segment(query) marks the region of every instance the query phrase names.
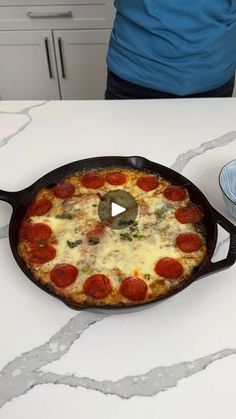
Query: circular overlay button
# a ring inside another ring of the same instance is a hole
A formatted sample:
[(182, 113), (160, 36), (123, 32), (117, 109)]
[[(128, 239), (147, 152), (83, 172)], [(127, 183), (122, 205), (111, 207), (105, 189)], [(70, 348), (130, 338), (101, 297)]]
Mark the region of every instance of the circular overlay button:
[(120, 230), (126, 227), (134, 222), (137, 216), (138, 212), (138, 206), (136, 201), (132, 195), (126, 191), (117, 189), (109, 192), (100, 198), (100, 202), (98, 208), (98, 212), (101, 222), (112, 229)]

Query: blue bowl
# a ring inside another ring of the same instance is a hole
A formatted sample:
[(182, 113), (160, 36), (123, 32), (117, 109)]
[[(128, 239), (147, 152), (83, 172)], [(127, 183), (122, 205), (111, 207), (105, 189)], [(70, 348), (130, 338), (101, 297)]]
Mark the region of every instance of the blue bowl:
[(232, 160), (223, 167), (219, 175), (219, 182), (221, 189), (223, 193), (224, 200), (229, 214), (233, 217), (236, 218), (236, 160)]

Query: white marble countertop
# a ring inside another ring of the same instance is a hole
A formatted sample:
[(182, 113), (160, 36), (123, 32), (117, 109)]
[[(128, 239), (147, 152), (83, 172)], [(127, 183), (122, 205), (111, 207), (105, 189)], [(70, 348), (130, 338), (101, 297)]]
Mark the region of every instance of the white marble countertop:
[[(18, 268), (10, 251), (7, 235), (7, 227), (11, 212), (10, 206), (2, 202), (0, 206), (0, 387), (0, 419), (7, 419), (78, 419), (111, 418), (160, 419), (232, 419), (236, 417), (236, 388), (235, 383), (236, 361), (236, 266), (198, 281), (180, 293), (158, 305), (130, 314), (107, 315), (73, 311), (32, 284)], [(236, 157), (236, 99), (110, 102), (0, 102), (0, 188), (11, 191), (22, 189), (49, 171), (68, 162), (95, 155), (141, 155), (180, 171), (201, 189), (215, 208), (227, 216), (218, 181), (218, 173), (224, 164)], [(225, 257), (228, 244), (227, 235), (221, 230), (216, 259)]]

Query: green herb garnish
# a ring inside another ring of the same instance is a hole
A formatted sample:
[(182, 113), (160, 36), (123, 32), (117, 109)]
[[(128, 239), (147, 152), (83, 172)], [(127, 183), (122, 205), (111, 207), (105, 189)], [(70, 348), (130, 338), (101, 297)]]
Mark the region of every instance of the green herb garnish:
[(130, 232), (134, 234), (138, 233), (139, 231), (137, 227), (135, 225), (134, 227), (130, 227)]
[(150, 274), (144, 274), (144, 278), (148, 280), (150, 280), (151, 276)]
[(133, 240), (130, 234), (131, 233), (125, 232), (127, 233), (120, 233), (120, 239), (122, 240), (131, 241)]
[(73, 248), (77, 247), (77, 246), (82, 244), (82, 240), (71, 241), (67, 240), (67, 244), (69, 248)]
[(92, 271), (90, 267), (88, 266), (90, 265), (84, 265), (81, 270), (82, 272), (83, 273), (88, 274), (92, 273)]
[(99, 238), (94, 237), (90, 237), (88, 241), (90, 245), (97, 245), (99, 242)]
[(165, 207), (160, 207), (162, 208), (157, 209), (154, 213), (157, 219), (162, 218), (163, 218), (163, 215), (164, 217), (166, 211)]
[(97, 207), (97, 204), (92, 204), (93, 207)]
[(56, 217), (54, 218), (61, 219), (72, 219), (72, 215), (67, 213), (63, 213), (63, 214), (56, 215)]
[(144, 235), (137, 235), (136, 239), (137, 238), (139, 240), (143, 240), (147, 237)]
[(128, 223), (129, 226), (130, 224), (129, 231), (129, 232), (120, 233), (120, 236), (121, 240), (131, 241), (134, 239), (142, 240), (146, 238), (146, 236), (141, 234), (140, 233), (138, 226), (138, 222), (136, 221), (129, 220)]

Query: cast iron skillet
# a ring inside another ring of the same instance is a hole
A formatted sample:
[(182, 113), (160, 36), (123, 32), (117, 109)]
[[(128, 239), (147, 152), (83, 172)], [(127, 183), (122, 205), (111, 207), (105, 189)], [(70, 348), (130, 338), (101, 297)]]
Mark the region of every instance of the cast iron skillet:
[[(207, 256), (201, 265), (195, 271), (191, 277), (179, 288), (168, 295), (168, 297), (180, 291), (199, 278), (227, 268), (234, 264), (236, 259), (236, 227), (215, 209), (211, 205), (201, 191), (190, 181), (180, 174), (164, 166), (148, 160), (145, 158), (136, 156), (128, 157), (122, 157), (113, 156), (109, 157), (97, 157), (81, 160), (67, 164), (52, 171), (44, 176), (27, 188), (23, 190), (15, 192), (8, 192), (0, 190), (0, 199), (7, 202), (12, 205), (13, 211), (9, 228), (9, 239), (12, 252), (17, 263), (26, 276), (38, 286), (62, 301), (70, 307), (79, 310), (86, 307), (70, 304), (64, 298), (56, 295), (50, 290), (36, 281), (22, 259), (17, 253), (17, 249), (19, 225), (25, 214), (26, 209), (41, 188), (54, 186), (56, 183), (72, 173), (86, 169), (91, 169), (119, 167), (131, 168), (150, 171), (159, 174), (174, 184), (181, 185), (187, 188), (191, 200), (195, 203), (201, 205), (204, 213), (204, 222), (206, 226), (207, 234)], [(211, 260), (215, 250), (217, 239), (217, 224), (221, 225), (230, 235), (230, 244), (227, 257), (223, 260), (213, 263)], [(114, 307), (101, 307), (96, 306), (91, 308), (97, 311), (105, 309), (110, 312)], [(143, 308), (151, 303), (146, 303), (141, 305)], [(119, 307), (122, 311), (127, 310), (127, 306), (123, 308)]]

